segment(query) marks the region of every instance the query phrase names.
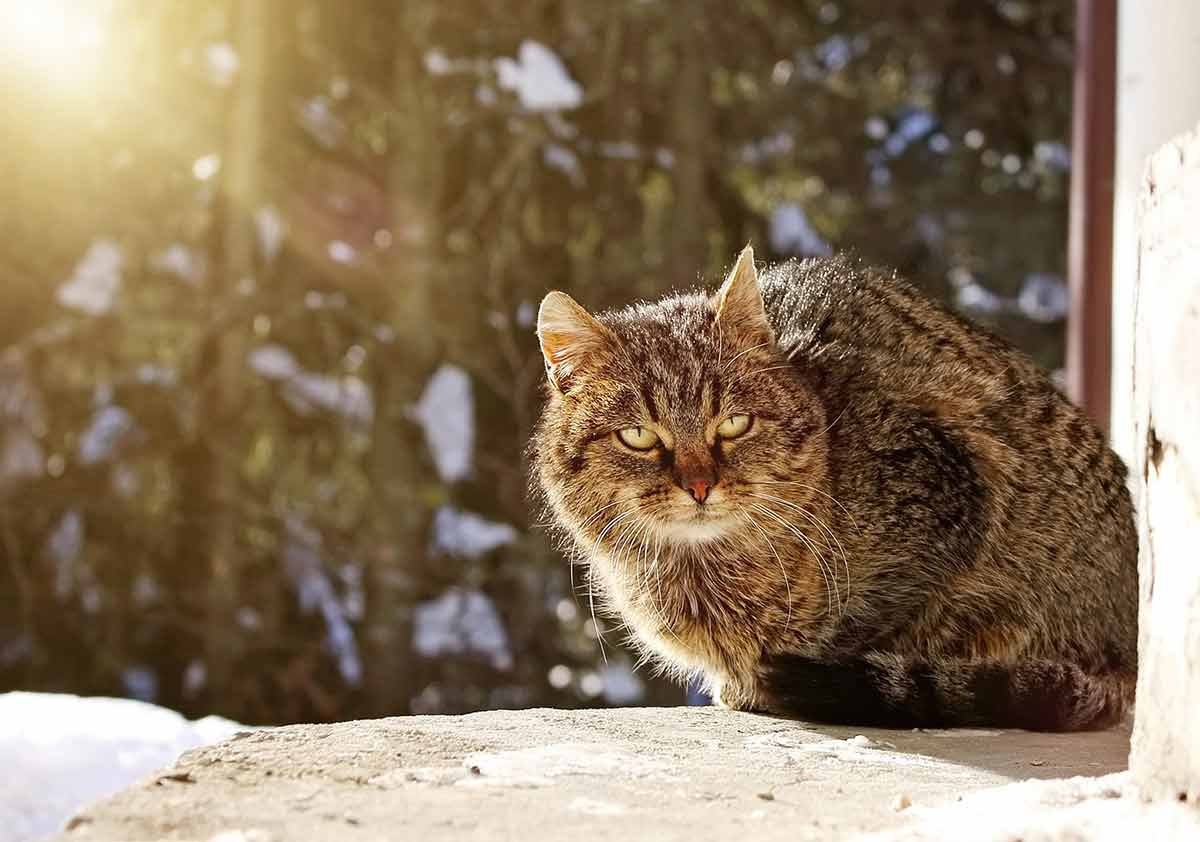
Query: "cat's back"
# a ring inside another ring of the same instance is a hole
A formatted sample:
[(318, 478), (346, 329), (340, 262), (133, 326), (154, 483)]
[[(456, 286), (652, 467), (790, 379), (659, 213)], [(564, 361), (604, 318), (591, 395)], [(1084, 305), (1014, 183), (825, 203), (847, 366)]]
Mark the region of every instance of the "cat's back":
[(1003, 340), (925, 296), (895, 275), (844, 256), (785, 262), (768, 270), (763, 277), (764, 299), (781, 346), (795, 362), (821, 357), (831, 364), (848, 362), (865, 374), (883, 374), (886, 388), (899, 394), (907, 387), (918, 394), (940, 386), (952, 391), (989, 392), (1002, 382), (1027, 381), (1030, 386), (1054, 391), (1049, 379), (1027, 356)]
[(1024, 476), (1032, 467), (1053, 467), (1060, 485), (1095, 490), (1111, 500), (1124, 495), (1125, 468), (1094, 423), (1056, 388), (1047, 373), (1018, 348), (931, 300), (895, 276), (842, 257), (783, 263), (764, 274), (764, 298), (781, 347), (792, 362), (815, 379), (830, 408), (838, 413), (849, 405), (860, 417), (912, 411), (961, 437), (979, 460)]
[[(846, 401), (855, 401), (862, 412), (870, 406), (881, 413), (908, 409), (970, 435), (985, 434), (1024, 449), (1035, 444), (1066, 454), (1084, 449), (1095, 455), (1111, 454), (1095, 425), (1056, 388), (1047, 374), (1024, 353), (996, 335), (954, 313), (894, 275), (843, 257), (787, 262), (769, 270), (763, 279), (764, 298), (781, 347), (794, 364), (810, 373), (838, 412)], [(1125, 474), (1119, 460), (1105, 458), (1105, 468)]]
[[(915, 430), (935, 431), (939, 441), (967, 460), (976, 485), (976, 531), (985, 537), (977, 549), (991, 560), (987, 568), (1022, 569), (1024, 579), (1038, 584), (1020, 598), (1029, 602), (1029, 616), (1048, 616), (1049, 606), (1034, 611), (1032, 603), (1052, 595), (1060, 613), (1055, 636), (1077, 640), (1086, 633), (1067, 629), (1086, 626), (1085, 614), (1099, 612), (1114, 619), (1113, 628), (1134, 628), (1136, 539), (1124, 465), (1086, 414), (1064, 397), (1041, 368), (1017, 348), (932, 301), (895, 276), (841, 257), (782, 264), (764, 274), (764, 299), (782, 349), (820, 393), (835, 424), (830, 432), (844, 496), (864, 501), (860, 521), (874, 516), (869, 507), (888, 498), (889, 488), (854, 488), (879, 477), (878, 455), (928, 446)], [(1134, 659), (1132, 634), (1123, 634), (1117, 647), (1126, 663)], [(923, 477), (933, 495), (942, 478)]]

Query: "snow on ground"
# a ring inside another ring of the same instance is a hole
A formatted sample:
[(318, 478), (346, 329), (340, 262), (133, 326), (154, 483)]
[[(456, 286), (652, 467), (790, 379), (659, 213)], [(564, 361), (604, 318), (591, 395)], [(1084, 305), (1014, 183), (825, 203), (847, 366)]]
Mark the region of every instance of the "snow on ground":
[(133, 781), (172, 763), (181, 752), (225, 738), (246, 727), (215, 716), (191, 722), (175, 712), (146, 703), (121, 699), (15, 692), (0, 695), (0, 767), (4, 783), (0, 787), (0, 842), (24, 842), (56, 831), (77, 808), (127, 787)]
[(928, 842), (953, 839), (957, 842), (1083, 842), (1127, 842), (1131, 840), (1200, 840), (1200, 814), (1189, 805), (1171, 801), (1144, 803), (1138, 796), (1127, 771), (1100, 777), (1079, 777), (1049, 780), (1029, 780), (979, 791), (943, 807), (900, 807), (908, 823), (900, 828), (862, 838), (861, 842)]

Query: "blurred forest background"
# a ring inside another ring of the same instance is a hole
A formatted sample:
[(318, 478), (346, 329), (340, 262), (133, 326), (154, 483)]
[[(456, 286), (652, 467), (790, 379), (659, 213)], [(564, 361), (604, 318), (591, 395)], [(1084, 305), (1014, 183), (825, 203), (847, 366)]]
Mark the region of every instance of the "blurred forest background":
[(553, 287), (599, 308), (718, 278), (747, 240), (770, 260), (849, 249), (888, 265), (1019, 343), (1051, 371), (1062, 366), (1073, 21), (1071, 0), (526, 0), (342, 0), (45, 0), (6, 4), (0, 43), (0, 232), (0, 687), (138, 696), (194, 715), (215, 712), (256, 724), (515, 706), (680, 703), (683, 691), (636, 672), (611, 631), (603, 663), (587, 601), (526, 505), (523, 450), (541, 399), (542, 366), (532, 330), (537, 301)]

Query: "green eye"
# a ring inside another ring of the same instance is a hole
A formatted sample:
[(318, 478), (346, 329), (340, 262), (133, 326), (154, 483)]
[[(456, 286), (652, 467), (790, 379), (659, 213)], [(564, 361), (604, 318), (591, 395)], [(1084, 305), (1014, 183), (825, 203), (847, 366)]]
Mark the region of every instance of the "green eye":
[(751, 416), (744, 414), (737, 414), (727, 418), (717, 427), (717, 434), (720, 438), (729, 439), (733, 439), (739, 437), (747, 432), (751, 426), (752, 420)]
[(654, 448), (659, 442), (659, 436), (650, 429), (638, 426), (620, 429), (616, 434), (622, 443), (634, 450), (645, 451)]

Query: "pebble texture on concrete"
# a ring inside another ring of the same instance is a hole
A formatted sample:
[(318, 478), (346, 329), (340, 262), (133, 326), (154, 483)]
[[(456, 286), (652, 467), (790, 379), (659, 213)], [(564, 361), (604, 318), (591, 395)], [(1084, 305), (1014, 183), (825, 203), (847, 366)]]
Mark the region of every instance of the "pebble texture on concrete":
[[(848, 839), (867, 831), (915, 840), (938, 807), (969, 809), (975, 792), (1024, 779), (1106, 775), (1126, 768), (1128, 730), (1069, 735), (983, 730), (902, 732), (815, 726), (712, 708), (669, 708), (580, 711), (538, 710), (489, 712), (457, 717), (413, 717), (259, 730), (185, 754), (175, 766), (75, 816), (59, 839), (65, 842), (186, 839), (220, 842), (321, 842), (365, 840), (476, 840), (623, 839), (683, 840), (753, 838), (755, 842)], [(1124, 775), (1090, 784), (1067, 800), (1112, 799)], [(987, 824), (970, 819), (962, 839), (986, 838)], [(1021, 810), (1003, 809), (1009, 820), (1021, 819)]]

